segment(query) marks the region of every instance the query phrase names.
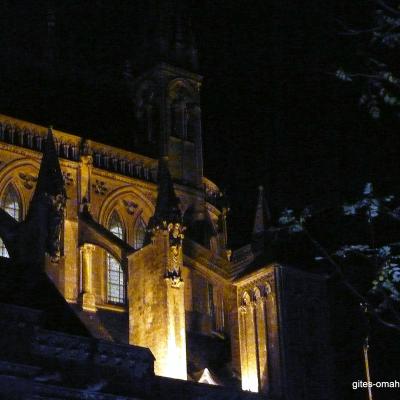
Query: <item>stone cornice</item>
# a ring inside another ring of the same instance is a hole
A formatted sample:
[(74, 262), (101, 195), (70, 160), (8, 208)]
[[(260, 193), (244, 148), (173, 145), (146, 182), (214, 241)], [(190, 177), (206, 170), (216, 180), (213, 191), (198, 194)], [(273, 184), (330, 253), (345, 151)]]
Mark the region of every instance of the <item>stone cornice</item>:
[(233, 284), (239, 287), (242, 287), (254, 282), (265, 277), (270, 276), (275, 274), (276, 269), (282, 267), (277, 263), (272, 263), (265, 266), (242, 277), (238, 278), (233, 281)]

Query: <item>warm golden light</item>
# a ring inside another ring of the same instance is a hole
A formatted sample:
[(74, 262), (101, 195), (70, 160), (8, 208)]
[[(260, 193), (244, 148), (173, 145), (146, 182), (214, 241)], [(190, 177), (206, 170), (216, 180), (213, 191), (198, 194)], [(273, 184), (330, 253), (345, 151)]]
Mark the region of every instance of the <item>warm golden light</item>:
[(251, 368), (246, 370), (245, 372), (242, 368), (242, 374), (244, 371), (244, 373), (242, 377), (242, 389), (245, 390), (254, 392), (258, 392), (259, 388), (258, 387), (258, 379), (257, 372), (258, 371)]

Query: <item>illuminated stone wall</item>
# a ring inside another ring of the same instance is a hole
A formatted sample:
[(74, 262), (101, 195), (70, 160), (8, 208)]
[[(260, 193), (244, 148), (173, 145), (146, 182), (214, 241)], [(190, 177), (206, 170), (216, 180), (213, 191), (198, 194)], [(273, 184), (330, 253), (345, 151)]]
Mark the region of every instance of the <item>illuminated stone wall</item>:
[[(309, 275), (275, 265), (264, 266), (246, 275), (246, 268), (255, 260), (249, 245), (237, 269), (230, 261), (227, 247), (226, 210), (218, 210), (219, 188), (203, 177), (202, 188), (182, 184), (184, 180), (198, 183), (201, 163), (199, 152), (190, 162), (180, 155), (171, 160), (173, 174), (183, 180), (174, 186), (182, 212), (186, 216), (193, 212), (187, 222), (203, 223), (212, 235), (201, 244), (186, 236), (175, 255), (181, 280), (165, 279), (171, 260), (172, 249), (167, 232), (162, 229), (155, 234), (152, 243), (135, 252), (135, 231), (140, 218), (147, 225), (154, 212), (157, 195), (157, 184), (153, 178), (157, 160), (90, 141), (83, 143), (81, 138), (54, 130), (53, 134), (58, 144), (59, 158), (68, 197), (62, 234), (62, 254), (58, 263), (46, 262), (46, 272), (95, 337), (149, 347), (156, 358), (155, 373), (163, 376), (186, 379), (187, 375), (186, 332), (230, 339), (232, 370), (241, 376), (243, 389), (261, 392), (277, 397), (301, 390), (311, 399), (322, 400), (327, 392), (319, 382), (327, 382), (329, 361), (313, 357), (313, 349), (318, 348), (321, 353), (329, 353), (325, 339), (327, 331), (323, 307), (325, 296), (323, 282)], [(21, 217), (25, 218), (36, 183), (41, 157), (38, 145), (46, 133), (46, 128), (0, 115), (0, 200), (11, 184), (20, 199)], [(121, 266), (126, 287), (126, 302), (117, 304), (108, 300), (107, 254), (112, 255)], [(112, 214), (117, 213), (122, 226), (123, 240), (118, 242), (108, 229)], [(194, 139), (200, 135), (199, 110), (192, 109)], [(85, 209), (89, 211), (92, 219), (99, 226), (95, 229), (79, 214)], [(184, 84), (176, 82), (175, 91), (188, 90)], [(182, 175), (182, 171), (189, 166), (197, 171)], [(87, 153), (76, 151), (86, 146)], [(305, 387), (306, 380), (316, 382)]]
[[(155, 364), (155, 374), (163, 376), (182, 379), (187, 379), (185, 310), (184, 305), (184, 281), (175, 282), (170, 278), (166, 278), (166, 273), (168, 269), (170, 248), (168, 231), (160, 231), (155, 234), (152, 243), (132, 255), (129, 260), (129, 282), (128, 291), (130, 312), (129, 331), (130, 344), (147, 347), (151, 350), (156, 359)], [(182, 268), (182, 254), (179, 254), (180, 262)]]
[[(80, 137), (53, 129), (54, 136), (68, 196), (62, 233), (62, 255), (57, 265), (47, 260), (46, 269), (50, 277), (69, 303), (82, 306), (84, 289), (82, 248), (86, 243), (96, 245), (91, 253), (90, 285), (92, 304), (84, 309), (92, 311), (105, 310), (119, 312), (128, 312), (127, 305), (112, 305), (107, 300), (107, 286), (106, 253), (111, 253), (122, 265), (128, 261), (121, 251), (108, 243), (100, 236), (94, 237), (79, 220), (79, 214), (86, 206), (90, 211), (93, 219), (106, 228), (112, 212), (117, 212), (122, 222), (125, 242), (130, 246), (135, 247), (135, 231), (140, 218), (146, 225), (154, 211), (157, 193), (156, 174), (157, 160), (92, 141), (83, 142)], [(21, 214), (22, 218), (26, 215), (36, 183), (41, 157), (41, 147), (48, 128), (0, 114), (0, 199), (10, 183), (14, 187), (21, 201)], [(210, 212), (216, 225), (219, 211), (213, 207), (206, 211), (205, 190), (177, 184), (176, 189), (183, 212), (190, 208), (195, 209), (197, 217), (204, 218), (205, 212)], [(186, 298), (191, 298), (190, 278), (187, 278)], [(97, 319), (97, 325), (103, 325), (108, 321)], [(214, 184), (207, 180), (208, 187)], [(129, 276), (125, 268), (126, 281)], [(192, 270), (190, 265), (186, 271)]]
[(271, 266), (248, 276), (238, 282), (239, 332), (241, 366), (242, 384), (242, 389), (257, 392), (263, 392), (275, 395), (281, 395), (281, 369), (280, 328), (278, 320), (277, 292), (275, 280), (275, 267)]
[(301, 398), (319, 400), (332, 398), (331, 365), (331, 351), (329, 345), (329, 332), (327, 321), (328, 314), (326, 288), (324, 278), (289, 267), (270, 265), (245, 276), (237, 281), (237, 302), (239, 309), (239, 336), (242, 384), (244, 390), (266, 393), (272, 397)]

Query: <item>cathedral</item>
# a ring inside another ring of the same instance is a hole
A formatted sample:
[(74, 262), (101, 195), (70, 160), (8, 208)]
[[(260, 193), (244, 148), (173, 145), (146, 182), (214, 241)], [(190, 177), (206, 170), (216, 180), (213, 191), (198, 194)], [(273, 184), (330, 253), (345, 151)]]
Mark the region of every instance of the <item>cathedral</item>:
[[(7, 393), (8, 398), (59, 398), (122, 399), (187, 398), (188, 399), (265, 399), (316, 400), (332, 399), (326, 282), (323, 276), (308, 272), (295, 263), (284, 263), (271, 248), (271, 232), (273, 232), (262, 186), (259, 190), (256, 210), (248, 210), (255, 224), (247, 245), (235, 250), (229, 249), (227, 221), (229, 208), (218, 185), (203, 175), (203, 135), (200, 102), (202, 76), (198, 73), (198, 56), (185, 7), (179, 7), (173, 2), (160, 6), (155, 30), (146, 36), (144, 46), (154, 51), (135, 66), (128, 60), (114, 85), (111, 77), (106, 84), (124, 92), (109, 111), (114, 115), (102, 115), (103, 109), (92, 110), (92, 126), (103, 119), (102, 134), (97, 137), (88, 130), (88, 120), (77, 118), (68, 125), (81, 93), (66, 97), (61, 109), (55, 82), (70, 82), (73, 89), (81, 87), (84, 94), (92, 86), (98, 88), (104, 78), (102, 71), (91, 81), (76, 60), (75, 68), (57, 43), (59, 20), (66, 12), (46, 9), (41, 57), (29, 64), (33, 56), (27, 53), (38, 51), (34, 46), (19, 53), (15, 43), (8, 44), (4, 52), (9, 60), (6, 67), (3, 63), (2, 109), (0, 109), (0, 265), (2, 278), (1, 306), (0, 392)], [(31, 73), (44, 88), (36, 97), (34, 87), (21, 85), (18, 90), (27, 92), (13, 107), (13, 95), (6, 90), (18, 80), (29, 79)], [(82, 95), (82, 110), (92, 104)], [(8, 5), (8, 16), (13, 15), (13, 5)], [(116, 102), (114, 94), (103, 98)], [(117, 146), (112, 138), (121, 135)]]

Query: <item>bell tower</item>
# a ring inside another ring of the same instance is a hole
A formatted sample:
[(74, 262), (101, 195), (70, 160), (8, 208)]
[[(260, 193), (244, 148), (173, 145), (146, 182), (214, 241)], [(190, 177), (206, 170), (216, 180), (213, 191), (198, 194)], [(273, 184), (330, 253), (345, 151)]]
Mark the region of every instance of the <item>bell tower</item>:
[(198, 187), (202, 185), (203, 166), (200, 92), (202, 77), (196, 73), (197, 67), (197, 51), (195, 47), (190, 19), (188, 12), (183, 5), (171, 0), (165, 2), (157, 7), (158, 13), (154, 20), (156, 28), (145, 41), (146, 45), (145, 54), (151, 53), (152, 66), (131, 83), (131, 92), (133, 97), (136, 128), (135, 139), (136, 144), (143, 144), (152, 149), (153, 155), (168, 157), (170, 171), (174, 180), (186, 184)]

